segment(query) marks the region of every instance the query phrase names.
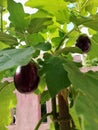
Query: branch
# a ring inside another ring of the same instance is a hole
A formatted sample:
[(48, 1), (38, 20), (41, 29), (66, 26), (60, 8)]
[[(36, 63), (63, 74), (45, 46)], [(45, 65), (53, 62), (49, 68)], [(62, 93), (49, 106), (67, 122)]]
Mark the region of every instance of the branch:
[[(60, 130), (70, 130), (70, 117), (69, 113), (68, 100), (67, 94), (68, 94), (67, 90), (65, 89), (66, 90), (62, 90), (58, 95), (58, 103), (59, 111), (60, 125)], [(63, 96), (64, 94), (65, 92), (65, 96)], [(64, 121), (64, 122), (63, 123), (63, 121)], [(65, 124), (65, 122), (66, 122), (66, 123)]]
[(60, 42), (57, 48), (56, 47), (56, 51), (61, 47), (64, 41), (68, 35), (76, 29), (75, 26), (73, 29), (66, 34), (64, 36)]
[[(53, 116), (53, 120), (57, 119), (57, 110), (56, 106), (57, 108), (56, 103), (56, 97), (55, 97), (53, 98), (52, 99), (52, 108)], [(54, 124), (55, 130), (59, 130), (59, 126), (58, 122), (54, 122)]]
[(44, 119), (48, 118), (46, 117), (52, 115), (52, 111), (51, 113), (48, 113), (43, 116), (38, 123), (34, 130), (38, 130), (40, 126)]
[(1, 17), (1, 32), (3, 32), (3, 7), (1, 7), (1, 13), (0, 11)]

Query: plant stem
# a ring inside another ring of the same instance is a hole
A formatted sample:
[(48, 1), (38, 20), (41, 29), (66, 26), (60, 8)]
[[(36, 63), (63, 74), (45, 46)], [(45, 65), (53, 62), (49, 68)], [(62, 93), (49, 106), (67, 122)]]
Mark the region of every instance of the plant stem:
[(82, 6), (81, 5), (78, 7), (82, 7), (80, 9), (79, 11), (81, 14), (81, 12), (85, 7), (89, 1), (90, 0), (85, 0), (82, 5)]
[[(59, 120), (61, 120), (60, 123), (60, 130), (70, 130), (71, 129), (70, 126), (70, 117), (68, 105), (67, 92), (67, 90), (65, 91), (62, 90), (58, 95), (58, 99), (59, 111)], [(62, 94), (63, 92), (64, 96)]]
[(1, 13), (0, 11), (1, 15), (1, 32), (3, 32), (3, 7), (1, 7)]
[(43, 116), (38, 123), (34, 130), (38, 130), (41, 124), (47, 117), (48, 116), (52, 115), (52, 111), (51, 113), (48, 113)]
[[(56, 120), (57, 119), (57, 115), (56, 102), (56, 97), (52, 98), (52, 108), (53, 116), (53, 120)], [(58, 122), (54, 122), (54, 124), (55, 130), (59, 130), (59, 126)]]
[(57, 48), (56, 47), (56, 51), (61, 47), (64, 41), (68, 35), (76, 29), (75, 26), (73, 29), (66, 34), (64, 36), (60, 42)]

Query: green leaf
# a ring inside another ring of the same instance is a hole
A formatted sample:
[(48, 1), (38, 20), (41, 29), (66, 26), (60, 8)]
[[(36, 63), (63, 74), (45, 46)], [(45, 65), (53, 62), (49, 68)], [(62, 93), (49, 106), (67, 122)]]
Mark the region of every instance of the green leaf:
[(83, 25), (92, 29), (96, 30), (97, 32), (98, 28), (98, 23), (97, 25), (98, 21), (98, 14), (97, 14), (87, 17), (76, 16), (75, 14), (71, 14), (71, 18), (72, 22), (74, 22), (77, 26), (82, 25)]
[(94, 35), (93, 35), (91, 39), (91, 44), (92, 42), (91, 47), (91, 48), (89, 52), (88, 51), (88, 56), (91, 60), (92, 59), (96, 57), (97, 59), (98, 55), (98, 52), (97, 54), (98, 48), (98, 33)]
[(45, 61), (49, 60), (49, 57), (50, 59), (52, 55), (51, 54), (46, 52), (46, 53), (43, 54), (43, 58)]
[(48, 41), (47, 43), (40, 43), (35, 46), (35, 48), (36, 48), (40, 50), (47, 51), (51, 49), (51, 45)]
[(3, 42), (8, 45), (12, 47), (13, 46), (18, 45), (18, 42), (16, 38), (8, 34), (0, 32), (0, 41)]
[(17, 30), (22, 32), (23, 31), (28, 27), (29, 22), (29, 18), (27, 14), (25, 14), (22, 4), (14, 2), (13, 0), (7, 0), (8, 2), (8, 10), (10, 14), (9, 18), (12, 24)]
[(39, 10), (35, 13), (31, 15), (32, 20), (34, 18), (51, 18), (51, 14), (46, 11), (42, 9)]
[(63, 54), (67, 55), (69, 53), (82, 53), (82, 51), (77, 47), (66, 47), (64, 48), (59, 50), (55, 53), (57, 54), (60, 55), (58, 54)]
[(2, 7), (6, 7), (7, 5), (7, 0), (0, 0), (0, 6)]
[(37, 0), (36, 2), (33, 0), (29, 0), (26, 4), (26, 5), (31, 7), (34, 8), (38, 8), (40, 10), (44, 10), (48, 12), (48, 14), (54, 15), (56, 17), (57, 21), (61, 22), (59, 23), (64, 23), (69, 21), (69, 15), (70, 17), (69, 12), (67, 9), (67, 5), (65, 1), (64, 3), (64, 0), (53, 0), (55, 1), (51, 0), (46, 0), (48, 1), (42, 0)]
[(32, 53), (34, 53), (35, 52), (32, 47), (27, 47), (29, 48), (19, 49), (15, 49), (1, 50), (0, 53), (0, 71), (7, 69), (8, 69), (15, 66), (27, 64), (31, 59), (32, 57)]
[(92, 13), (90, 14), (95, 14), (95, 13), (97, 10), (98, 5), (98, 1), (96, 0), (89, 0), (86, 5), (85, 8), (86, 11)]
[(74, 46), (76, 43), (76, 41), (79, 36), (80, 35), (78, 31), (75, 30), (73, 31), (68, 35), (68, 39), (66, 43), (66, 47)]
[(33, 18), (30, 23), (28, 28), (28, 32), (31, 33), (37, 33), (45, 29), (47, 29), (48, 26), (52, 24), (53, 24), (52, 19), (50, 18)]
[(11, 47), (10, 46), (0, 41), (0, 50), (3, 49)]
[(40, 102), (42, 104), (46, 103), (46, 100), (47, 102), (50, 98), (50, 95), (48, 90), (44, 91), (41, 95)]
[(84, 124), (85, 130), (89, 130), (96, 129), (98, 128), (98, 117), (97, 115), (98, 111), (97, 107), (98, 109), (98, 104), (96, 100), (97, 98), (98, 100), (98, 93), (97, 95), (98, 86), (97, 88), (98, 82), (98, 73), (96, 72), (90, 72), (92, 71), (85, 73), (81, 73), (77, 67), (76, 67), (74, 63), (67, 61), (66, 62), (64, 65), (65, 69), (68, 73), (69, 78), (73, 85), (74, 86), (81, 90), (84, 93), (82, 94), (81, 94), (77, 100), (76, 104), (76, 108), (77, 112), (79, 115), (83, 115), (84, 119)]
[(46, 81), (49, 92), (52, 97), (53, 97), (57, 94), (58, 94), (59, 91), (69, 86), (70, 84), (70, 82), (67, 76), (67, 72), (64, 70), (63, 66), (63, 62), (64, 62), (61, 58), (57, 57), (53, 57), (49, 59), (44, 67), (45, 74), (46, 76)]
[(36, 50), (33, 54), (33, 58), (37, 58), (40, 54), (40, 50)]
[(46, 41), (45, 40), (40, 33), (35, 33), (33, 34), (28, 34), (27, 39), (27, 40), (29, 44), (29, 45), (33, 46), (39, 43), (39, 41), (42, 42)]
[(69, 109), (71, 116), (75, 124), (76, 128), (77, 129), (71, 129), (74, 130), (81, 130), (78, 117), (76, 111), (75, 107), (73, 107)]
[[(5, 126), (9, 125), (11, 122), (12, 121), (11, 116), (11, 109), (15, 107), (16, 107), (16, 98), (14, 93), (13, 92), (15, 88), (14, 87), (12, 83), (4, 86), (3, 87), (2, 91), (0, 91), (0, 130), (6, 130)], [(3, 84), (5, 84), (4, 82)], [(1, 83), (0, 85), (1, 87)]]
[(65, 8), (66, 6), (66, 2), (65, 4), (64, 0), (53, 0), (55, 1), (51, 0), (46, 0), (48, 1), (42, 0), (37, 0), (36, 2), (33, 0), (28, 0), (25, 5), (29, 6), (33, 8), (43, 9), (51, 13), (58, 12), (56, 11), (61, 10)]
[(52, 44), (54, 47), (58, 47), (58, 46), (62, 39), (62, 37), (56, 37), (52, 38), (51, 42), (52, 40)]

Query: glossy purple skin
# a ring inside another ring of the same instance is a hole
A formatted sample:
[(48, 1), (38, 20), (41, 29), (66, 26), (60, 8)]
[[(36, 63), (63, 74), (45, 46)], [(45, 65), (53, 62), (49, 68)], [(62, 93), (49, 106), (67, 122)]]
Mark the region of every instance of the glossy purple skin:
[(22, 93), (26, 93), (34, 91), (36, 89), (37, 89), (39, 81), (39, 78), (36, 65), (33, 63), (31, 62), (26, 65), (21, 67), (20, 66), (20, 70), (18, 73), (17, 70), (14, 76), (14, 83), (17, 90)]
[(90, 49), (91, 45), (91, 42), (89, 38), (87, 37), (89, 36), (84, 35), (80, 35), (76, 41), (76, 46), (80, 48), (81, 49), (83, 53), (87, 53)]

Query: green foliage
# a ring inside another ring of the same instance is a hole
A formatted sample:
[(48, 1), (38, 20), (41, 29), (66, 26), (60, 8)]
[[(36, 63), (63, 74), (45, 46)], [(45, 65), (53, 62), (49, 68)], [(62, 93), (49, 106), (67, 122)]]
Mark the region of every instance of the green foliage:
[(97, 33), (93, 35), (91, 41), (92, 39), (92, 43), (91, 50), (88, 54), (88, 56), (90, 59), (97, 58), (98, 56), (97, 50), (98, 42), (98, 33)]
[(8, 69), (12, 67), (16, 67), (15, 66), (27, 64), (30, 60), (32, 56), (32, 54), (34, 51), (32, 47), (27, 47), (29, 48), (19, 49), (10, 49), (6, 50), (8, 49), (4, 50), (1, 50), (0, 53), (0, 70), (3, 70)]
[(51, 98), (48, 90), (44, 91), (41, 95), (40, 103), (43, 104), (47, 102), (45, 101), (47, 101)]
[(5, 130), (6, 128), (4, 127), (10, 124), (12, 120), (11, 119), (11, 109), (15, 107), (16, 105), (16, 100), (15, 96), (13, 92), (14, 91), (14, 87), (12, 83), (10, 84), (6, 82), (7, 83), (3, 83), (1, 84), (0, 82), (0, 107), (1, 105), (0, 110), (0, 130)]
[[(18, 42), (16, 38), (12, 37), (12, 36), (5, 33), (0, 33), (0, 41), (12, 47), (18, 44)], [(2, 49), (2, 48), (1, 47), (1, 49)]]
[(40, 50), (47, 51), (51, 49), (51, 45), (48, 41), (47, 43), (40, 43), (35, 46), (35, 48), (36, 48)]
[(54, 15), (56, 17), (57, 21), (61, 22), (59, 23), (63, 23), (67, 21), (68, 21), (69, 17), (69, 14), (67, 9), (66, 8), (67, 4), (63, 1), (65, 0), (57, 0), (51, 1), (53, 0), (48, 1), (40, 0), (42, 1), (38, 0), (37, 1), (36, 3), (34, 0), (29, 0), (26, 4), (26, 5), (31, 7), (34, 8), (38, 8), (39, 10), (43, 10), (47, 11), (50, 15)]
[(2, 7), (6, 7), (7, 5), (7, 0), (0, 0), (0, 6)]
[[(16, 3), (12, 0), (8, 0), (7, 3), (8, 1), (8, 10), (10, 14), (10, 17), (9, 18), (12, 24), (12, 26), (14, 26), (16, 30), (17, 28), (17, 30), (22, 32), (23, 30), (24, 32), (27, 27), (29, 23), (28, 15), (26, 14), (25, 13), (23, 7), (20, 3)], [(18, 9), (18, 13), (17, 11)]]
[[(52, 24), (52, 19), (50, 18), (33, 18), (30, 23), (28, 28), (28, 32), (31, 33), (37, 33), (43, 30), (44, 29), (48, 28), (46, 27)], [(40, 21), (40, 22), (39, 23), (39, 21)]]
[[(17, 3), (13, 0), (0, 0), (0, 30), (1, 28), (0, 35), (0, 80), (6, 76), (12, 76), (14, 72), (15, 66), (23, 65), (27, 64), (30, 60), (34, 60), (38, 65), (40, 80), (39, 88), (34, 92), (41, 95), (41, 103), (43, 103), (50, 99), (51, 97), (55, 97), (62, 89), (66, 88), (70, 85), (73, 85), (74, 90), (77, 89), (71, 97), (73, 102), (70, 112), (75, 121), (77, 128), (75, 129), (83, 130), (83, 129), (87, 130), (98, 129), (98, 119), (97, 115), (98, 111), (97, 109), (98, 107), (96, 99), (98, 98), (97, 93), (98, 76), (97, 72), (93, 72), (81, 73), (79, 69), (80, 66), (72, 61), (72, 53), (77, 53), (82, 54), (81, 50), (75, 46), (76, 40), (78, 36), (82, 33), (83, 28), (88, 28), (88, 36), (90, 36), (91, 43), (92, 43), (90, 51), (87, 54), (87, 58), (91, 61), (98, 58), (98, 32), (97, 34), (98, 26), (98, 12), (97, 14), (98, 0), (36, 0), (38, 1), (32, 0), (28, 0), (24, 5), (37, 9), (35, 13), (29, 14), (25, 13), (24, 7), (21, 3)], [(0, 130), (5, 130), (4, 126), (10, 124), (10, 110), (15, 104), (15, 96), (13, 96), (13, 90), (14, 88), (12, 84), (4, 84), (0, 83), (0, 118)], [(2, 16), (5, 12), (6, 5), (9, 13), (9, 17), (10, 23), (8, 27), (5, 27), (5, 23)], [(46, 84), (48, 89), (49, 90), (44, 91)], [(79, 114), (79, 122), (77, 117)], [(55, 127), (51, 125), (51, 129)], [(13, 71), (9, 70), (13, 68)], [(78, 125), (80, 120), (80, 126)], [(96, 65), (94, 64), (91, 62), (92, 65)], [(69, 24), (71, 26), (69, 29)]]
[[(81, 73), (79, 70), (74, 64), (67, 61), (68, 62), (64, 65), (65, 67), (65, 69), (68, 73), (68, 75), (73, 85), (78, 88), (82, 90), (83, 93), (81, 94), (80, 95), (78, 99), (77, 98), (76, 107), (77, 113), (82, 115), (82, 113), (84, 117), (84, 121), (85, 129), (88, 130), (92, 130), (93, 128), (97, 129), (98, 125), (98, 118), (96, 112), (98, 112), (98, 105), (96, 101), (97, 97), (98, 98), (97, 92), (98, 86), (97, 88), (98, 80), (98, 75), (97, 71), (96, 73), (91, 71), (86, 73)], [(89, 124), (92, 122), (92, 125)]]
[(63, 66), (63, 62), (64, 62), (61, 58), (57, 57), (53, 57), (49, 59), (48, 62), (47, 61), (44, 67), (44, 69), (46, 77), (46, 81), (49, 92), (52, 97), (53, 97), (61, 90), (69, 86), (70, 84), (70, 82), (67, 76), (67, 72), (64, 70)]
[(36, 33), (32, 34), (28, 34), (27, 38), (28, 42), (31, 46), (33, 46), (39, 43), (39, 41), (42, 42), (46, 41), (45, 40), (40, 33)]
[(80, 16), (76, 16), (72, 14), (72, 15), (71, 19), (73, 23), (74, 22), (77, 26), (82, 25), (86, 26), (87, 27), (91, 28), (97, 31), (98, 29), (98, 24), (97, 26), (98, 18), (98, 14), (92, 15), (88, 17), (84, 17), (79, 15)]

